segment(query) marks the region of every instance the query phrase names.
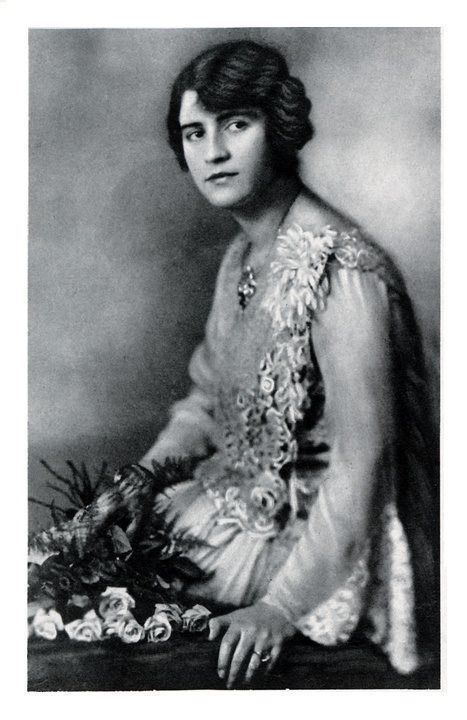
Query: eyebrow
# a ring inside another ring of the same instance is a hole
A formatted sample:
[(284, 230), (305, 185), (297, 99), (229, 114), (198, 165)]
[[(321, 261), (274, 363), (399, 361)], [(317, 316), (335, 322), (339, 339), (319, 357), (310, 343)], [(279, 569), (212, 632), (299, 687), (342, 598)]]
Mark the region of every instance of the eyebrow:
[[(220, 112), (216, 114), (216, 121), (221, 122), (232, 117), (240, 115), (255, 118), (259, 117), (259, 111), (253, 108), (239, 108), (237, 109), (220, 111)], [(194, 122), (187, 123), (180, 125), (180, 130), (182, 130), (193, 127), (202, 127), (203, 123), (200, 121), (192, 121)]]

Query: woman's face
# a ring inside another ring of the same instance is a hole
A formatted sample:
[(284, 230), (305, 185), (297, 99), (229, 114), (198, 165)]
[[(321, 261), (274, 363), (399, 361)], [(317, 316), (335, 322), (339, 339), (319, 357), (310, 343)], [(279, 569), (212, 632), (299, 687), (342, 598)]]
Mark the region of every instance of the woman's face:
[(240, 208), (252, 202), (271, 181), (274, 177), (271, 154), (266, 138), (264, 113), (256, 109), (240, 108), (229, 111), (210, 112), (203, 108), (195, 91), (189, 90), (183, 94), (179, 115), (185, 159), (194, 182), (202, 194), (212, 205), (229, 209)]

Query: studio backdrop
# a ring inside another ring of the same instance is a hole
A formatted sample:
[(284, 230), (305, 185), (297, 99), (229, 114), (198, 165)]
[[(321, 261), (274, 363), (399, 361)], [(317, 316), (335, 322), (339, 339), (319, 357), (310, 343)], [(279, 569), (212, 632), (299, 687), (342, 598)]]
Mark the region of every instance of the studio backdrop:
[[(223, 212), (212, 209), (193, 189), (189, 176), (181, 172), (167, 143), (165, 121), (171, 83), (184, 64), (207, 46), (230, 39), (247, 38), (274, 45), (285, 54), (292, 72), (303, 80), (311, 100), (315, 137), (301, 152), (301, 173), (305, 182), (335, 207), (347, 214), (392, 255), (402, 269), (422, 327), (435, 412), (438, 406), (439, 286), (439, 30), (432, 28), (246, 28), (238, 29), (65, 29), (30, 30), (29, 389), (30, 495), (50, 501), (41, 457), (60, 470), (68, 458), (97, 467), (105, 459), (113, 467), (141, 458), (167, 420), (167, 409), (189, 388), (186, 367), (192, 351), (202, 337), (219, 262), (236, 228)], [(32, 528), (49, 524), (47, 510), (33, 505), (30, 516)]]

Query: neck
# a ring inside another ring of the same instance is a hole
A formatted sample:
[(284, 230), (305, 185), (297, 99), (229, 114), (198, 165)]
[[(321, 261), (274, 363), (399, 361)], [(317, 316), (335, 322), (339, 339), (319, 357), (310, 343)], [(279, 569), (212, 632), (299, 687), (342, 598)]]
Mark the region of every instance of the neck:
[(263, 191), (250, 202), (240, 207), (231, 210), (232, 215), (239, 225), (250, 243), (257, 248), (270, 243), (275, 236), (286, 215), (302, 186), (301, 182), (297, 176), (280, 176), (266, 186)]

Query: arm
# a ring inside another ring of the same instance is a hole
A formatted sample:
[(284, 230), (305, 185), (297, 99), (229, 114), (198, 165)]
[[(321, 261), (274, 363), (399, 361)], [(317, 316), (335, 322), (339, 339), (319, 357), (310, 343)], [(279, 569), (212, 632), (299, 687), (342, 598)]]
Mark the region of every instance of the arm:
[(213, 442), (214, 428), (212, 416), (213, 406), (213, 397), (212, 388), (214, 377), (212, 352), (207, 331), (205, 340), (195, 350), (189, 365), (189, 374), (192, 381), (192, 388), (187, 397), (175, 403), (170, 410), (170, 422), (159, 435), (155, 443), (148, 451), (139, 463), (151, 469), (151, 460), (160, 462), (169, 457), (203, 457), (207, 455)]
[(388, 477), (391, 471), (388, 465), (394, 433), (391, 351), (389, 344), (389, 312), (385, 286), (374, 274), (345, 269), (334, 270), (325, 311), (313, 320), (313, 344), (325, 385), (325, 417), (330, 436), (331, 448), (329, 472), (311, 509), (306, 529), (285, 564), (271, 583), (263, 600), (278, 609), (301, 630), (320, 643), (331, 644), (347, 638), (358, 620), (367, 575), (365, 558), (377, 506), (390, 486)]
[(189, 367), (189, 374), (193, 385), (187, 397), (175, 403), (169, 411), (170, 421), (160, 434), (154, 444), (139, 463), (151, 469), (151, 460), (162, 462), (168, 457), (205, 457), (215, 445), (215, 425), (213, 421), (213, 414), (216, 391), (216, 352), (219, 345), (219, 336), (222, 331), (224, 313), (222, 309), (232, 255), (236, 252), (234, 241), (225, 255), (218, 274), (212, 308), (207, 321), (204, 340), (194, 351)]

